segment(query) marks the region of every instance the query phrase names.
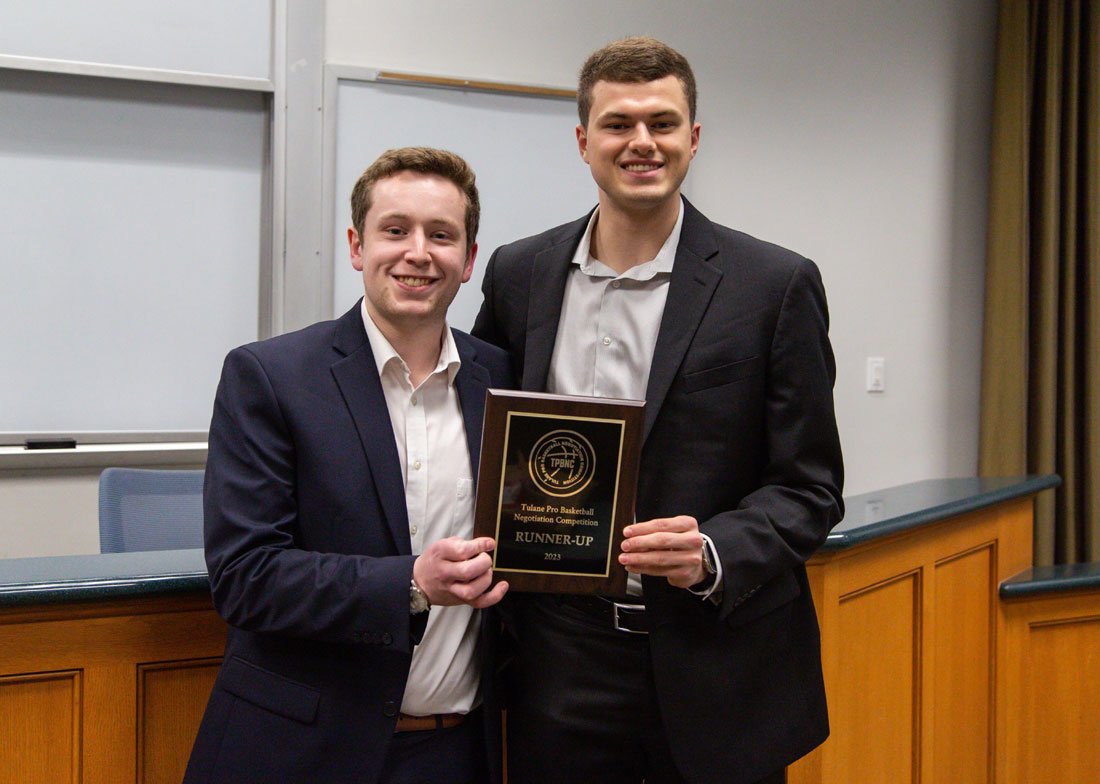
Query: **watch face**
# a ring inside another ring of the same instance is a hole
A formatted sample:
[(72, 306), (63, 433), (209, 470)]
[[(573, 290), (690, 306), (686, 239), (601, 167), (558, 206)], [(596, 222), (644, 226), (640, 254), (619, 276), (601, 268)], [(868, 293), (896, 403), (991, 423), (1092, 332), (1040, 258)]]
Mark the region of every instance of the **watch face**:
[(410, 613), (415, 614), (423, 612), (429, 609), (430, 605), (428, 598), (415, 584), (410, 586)]
[(704, 542), (703, 549), (703, 566), (705, 571), (709, 574), (716, 574), (717, 570), (712, 559), (710, 549), (708, 545)]

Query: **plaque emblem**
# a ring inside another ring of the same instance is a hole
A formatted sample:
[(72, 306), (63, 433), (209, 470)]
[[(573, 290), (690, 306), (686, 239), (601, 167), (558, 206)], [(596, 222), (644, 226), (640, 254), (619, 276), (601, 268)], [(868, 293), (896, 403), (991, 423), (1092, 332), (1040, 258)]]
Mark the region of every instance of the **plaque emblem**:
[(529, 470), (533, 482), (546, 494), (561, 497), (570, 496), (580, 492), (588, 485), (594, 475), (595, 463), (595, 451), (589, 441), (582, 434), (569, 430), (556, 430), (542, 436), (531, 451)]

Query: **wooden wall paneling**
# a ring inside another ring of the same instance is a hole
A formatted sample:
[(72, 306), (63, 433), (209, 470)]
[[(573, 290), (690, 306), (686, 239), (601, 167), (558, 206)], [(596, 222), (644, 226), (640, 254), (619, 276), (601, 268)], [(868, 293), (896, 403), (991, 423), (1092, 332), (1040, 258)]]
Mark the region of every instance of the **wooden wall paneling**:
[(60, 784), (81, 781), (82, 672), (78, 670), (46, 672), (0, 677), (0, 737), (3, 747), (0, 768), (0, 784)]
[(221, 663), (219, 658), (139, 664), (137, 668), (137, 778), (138, 784), (177, 784), (181, 781), (200, 722)]
[(830, 709), (831, 737), (821, 747), (789, 768), (789, 784), (896, 782), (990, 784), (994, 779), (999, 739), (997, 674), (1004, 624), (996, 591), (999, 582), (1031, 564), (1032, 498), (1022, 498), (839, 550), (825, 551), (811, 559), (807, 570), (822, 631), (822, 661)]
[(852, 686), (833, 696), (830, 712), (834, 719), (833, 752), (840, 775), (834, 780), (856, 782), (888, 781), (897, 784), (919, 781), (921, 658), (920, 653), (922, 572), (918, 570), (901, 574), (880, 583), (841, 597), (837, 628), (841, 664), (846, 682)]
[(992, 781), (994, 666), (996, 624), (996, 542), (985, 542), (972, 549), (940, 560), (934, 565), (933, 627), (936, 631), (935, 639), (926, 640), (933, 663), (930, 684), (932, 688), (929, 741), (930, 780), (939, 784), (985, 784)]
[(137, 731), (133, 707), (136, 697), (132, 661), (99, 662), (85, 667), (85, 691), (86, 705), (83, 730), (85, 741), (83, 759), (85, 784), (122, 784), (133, 781), (136, 760), (133, 740)]
[[(79, 710), (75, 715), (76, 729), (71, 732), (77, 763), (71, 778), (60, 778), (51, 767), (41, 780), (50, 784), (69, 780), (97, 784), (115, 784), (137, 781), (140, 774), (152, 782), (180, 780), (185, 762), (225, 646), (226, 625), (213, 611), (208, 595), (154, 597), (116, 602), (95, 602), (6, 608), (0, 612), (0, 675), (13, 684), (12, 676), (25, 677), (30, 673), (63, 671), (79, 673)], [(6, 748), (0, 752), (0, 784), (35, 782), (41, 768), (34, 760), (55, 760), (59, 741), (48, 734), (26, 736), (36, 744), (24, 757), (10, 758)], [(7, 716), (26, 699), (11, 699), (0, 688), (0, 717)], [(0, 718), (0, 738), (7, 736), (8, 719)]]

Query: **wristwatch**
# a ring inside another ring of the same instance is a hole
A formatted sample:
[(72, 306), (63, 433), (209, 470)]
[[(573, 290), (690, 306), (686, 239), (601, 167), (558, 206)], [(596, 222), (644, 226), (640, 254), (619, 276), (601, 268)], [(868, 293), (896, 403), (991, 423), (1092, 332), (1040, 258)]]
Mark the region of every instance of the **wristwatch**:
[(712, 557), (711, 548), (709, 542), (704, 541), (702, 548), (702, 564), (704, 571), (708, 577), (717, 574), (717, 569)]
[(698, 592), (707, 590), (712, 586), (716, 578), (717, 570), (712, 553), (710, 542), (704, 541), (702, 548), (702, 565), (704, 573), (703, 579), (691, 587), (691, 590)]
[(427, 594), (416, 584), (415, 580), (410, 580), (410, 592), (409, 596), (410, 602), (410, 615), (416, 615), (428, 611), (431, 607)]

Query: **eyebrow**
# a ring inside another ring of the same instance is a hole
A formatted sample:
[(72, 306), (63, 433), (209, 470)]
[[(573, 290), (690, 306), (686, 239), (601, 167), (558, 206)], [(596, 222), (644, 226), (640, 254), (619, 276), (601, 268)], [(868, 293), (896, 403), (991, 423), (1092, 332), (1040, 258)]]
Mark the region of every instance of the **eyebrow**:
[[(435, 226), (439, 225), (451, 227), (457, 227), (464, 226), (463, 222), (456, 221), (445, 217), (435, 217), (424, 221), (427, 226)], [(396, 220), (403, 221), (413, 221), (412, 216), (403, 212), (390, 212), (379, 215), (377, 219), (380, 222)]]
[[(667, 117), (673, 117), (677, 118), (682, 116), (679, 111), (672, 109), (665, 109), (645, 115), (647, 119), (657, 119)], [(632, 119), (633, 115), (622, 112), (606, 112), (598, 117), (599, 120), (621, 119)]]

